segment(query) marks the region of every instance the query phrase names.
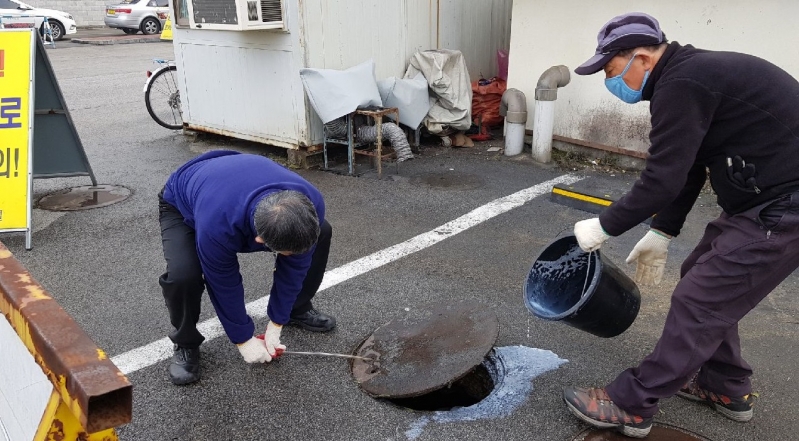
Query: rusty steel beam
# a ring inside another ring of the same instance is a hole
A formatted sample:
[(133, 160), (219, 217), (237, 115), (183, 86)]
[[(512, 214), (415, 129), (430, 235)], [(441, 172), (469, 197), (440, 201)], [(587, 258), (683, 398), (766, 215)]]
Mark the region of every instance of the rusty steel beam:
[(89, 434), (130, 423), (132, 415), (132, 385), (106, 355), (74, 320), (32, 276), (0, 241), (0, 310), (11, 325), (57, 391), (68, 408)]

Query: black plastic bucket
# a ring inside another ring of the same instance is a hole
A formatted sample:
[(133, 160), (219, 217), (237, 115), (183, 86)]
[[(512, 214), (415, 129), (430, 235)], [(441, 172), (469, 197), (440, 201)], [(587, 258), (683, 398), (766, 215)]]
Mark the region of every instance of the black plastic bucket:
[(614, 264), (597, 250), (592, 253), (585, 253), (580, 249), (575, 236), (571, 235), (556, 239), (543, 250), (533, 264), (524, 285), (524, 301), (526, 306), (536, 317), (553, 321), (562, 321), (569, 325), (600, 337), (613, 337), (623, 333), (634, 321), (640, 308), (640, 293), (635, 283)]

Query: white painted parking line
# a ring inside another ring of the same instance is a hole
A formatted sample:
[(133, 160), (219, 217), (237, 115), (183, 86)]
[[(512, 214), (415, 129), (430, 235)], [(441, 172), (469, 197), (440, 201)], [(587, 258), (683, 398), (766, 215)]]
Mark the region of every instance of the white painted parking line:
[[(389, 247), (326, 272), (319, 291), (329, 288), (433, 245), (499, 215), (518, 207), (543, 194), (549, 193), (554, 184), (570, 185), (583, 178), (569, 174), (536, 185), (490, 202), (452, 221), (446, 223), (430, 231), (416, 236), (404, 242)], [(112, 360), (123, 373), (127, 375), (171, 357), (173, 352), (171, 341), (166, 337), (149, 344), (112, 357)], [(206, 337), (206, 341), (222, 336), (224, 332), (219, 319), (215, 317), (198, 324), (198, 330)], [(269, 295), (247, 304), (247, 311), (253, 319), (263, 318), (266, 314)]]

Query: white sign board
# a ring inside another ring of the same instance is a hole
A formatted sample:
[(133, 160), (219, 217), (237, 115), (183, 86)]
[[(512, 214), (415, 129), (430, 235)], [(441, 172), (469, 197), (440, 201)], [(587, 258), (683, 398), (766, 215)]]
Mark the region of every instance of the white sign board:
[(32, 356), (6, 318), (0, 318), (0, 441), (5, 441), (3, 437), (13, 441), (32, 441), (39, 426), (50, 397), (54, 389), (52, 384)]

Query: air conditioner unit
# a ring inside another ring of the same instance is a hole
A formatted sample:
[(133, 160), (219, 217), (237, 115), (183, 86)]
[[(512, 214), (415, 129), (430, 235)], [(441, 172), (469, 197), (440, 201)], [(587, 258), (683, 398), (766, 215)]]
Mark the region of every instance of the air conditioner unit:
[(189, 24), (192, 29), (233, 30), (237, 31), (254, 30), (288, 30), (285, 18), (283, 0), (186, 0), (189, 11)]

